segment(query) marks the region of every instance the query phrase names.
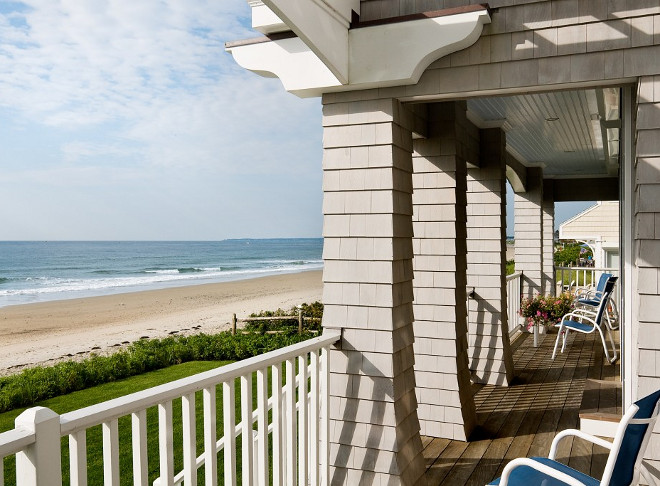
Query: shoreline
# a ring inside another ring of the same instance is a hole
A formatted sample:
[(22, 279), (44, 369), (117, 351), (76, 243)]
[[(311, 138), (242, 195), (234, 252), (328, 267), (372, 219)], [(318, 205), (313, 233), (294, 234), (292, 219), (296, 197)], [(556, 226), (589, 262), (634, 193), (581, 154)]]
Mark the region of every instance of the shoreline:
[(281, 274), (235, 281), (194, 285), (90, 297), (13, 305), (0, 308), (0, 341), (2, 345), (2, 358), (0, 362), (0, 375), (12, 374), (32, 366), (53, 364), (58, 361), (70, 359), (83, 359), (93, 353), (106, 354), (142, 338), (159, 338), (197, 333), (214, 333), (229, 329), (232, 312), (241, 317), (264, 310), (288, 309), (304, 302), (309, 303), (320, 300), (322, 295), (322, 269), (302, 272)]

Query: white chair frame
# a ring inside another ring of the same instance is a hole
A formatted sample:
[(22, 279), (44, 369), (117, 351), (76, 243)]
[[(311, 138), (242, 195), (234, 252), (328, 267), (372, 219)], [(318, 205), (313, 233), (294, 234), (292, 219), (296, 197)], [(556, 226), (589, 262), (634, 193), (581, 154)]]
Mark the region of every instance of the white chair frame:
[[(566, 437), (574, 436), (609, 449), (610, 451), (600, 484), (602, 486), (609, 486), (616, 462), (627, 426), (633, 424), (649, 424), (649, 428), (646, 433), (635, 461), (633, 479), (631, 485), (638, 484), (640, 473), (650, 486), (656, 486), (657, 483), (648, 470), (642, 463), (644, 452), (650, 439), (653, 427), (658, 417), (658, 408), (660, 404), (656, 404), (652, 417), (648, 419), (633, 419), (639, 408), (634, 404), (629, 407), (619, 424), (613, 442), (608, 441), (575, 429), (568, 429), (557, 434), (553, 440), (548, 458), (555, 461), (559, 443)], [(527, 466), (572, 486), (585, 486), (582, 482), (564, 473), (529, 458), (518, 458), (509, 462), (504, 469), (500, 482), (500, 486), (508, 486), (509, 477), (516, 467)]]

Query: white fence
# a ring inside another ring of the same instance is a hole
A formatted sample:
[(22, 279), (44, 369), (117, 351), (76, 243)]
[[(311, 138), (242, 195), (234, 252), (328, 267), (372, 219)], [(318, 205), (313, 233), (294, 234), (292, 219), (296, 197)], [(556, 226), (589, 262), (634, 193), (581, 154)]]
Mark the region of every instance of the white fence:
[[(205, 485), (218, 485), (218, 455), (222, 450), (224, 464), (221, 485), (236, 485), (238, 472), (242, 475), (243, 484), (304, 485), (328, 484), (328, 398), (328, 347), (339, 339), (339, 334), (328, 333), (317, 338), (146, 390), (61, 415), (41, 406), (27, 410), (16, 419), (16, 429), (0, 434), (0, 465), (5, 456), (16, 455), (16, 485), (21, 486), (49, 486), (62, 484), (60, 438), (68, 435), (70, 485), (87, 485), (88, 460), (86, 442), (88, 429), (101, 424), (103, 440), (102, 464), (105, 485), (120, 485), (119, 418), (131, 416), (131, 448), (134, 486), (149, 485), (147, 457), (147, 409), (157, 407), (159, 476), (153, 483), (158, 486), (196, 485), (198, 469), (204, 467)], [(183, 440), (182, 457), (183, 469), (177, 473), (174, 469), (173, 419), (173, 401), (181, 399)], [(202, 398), (203, 453), (197, 454), (196, 394)], [(216, 394), (222, 392), (222, 437), (217, 438)], [(235, 382), (240, 378), (240, 422), (236, 423), (235, 401), (237, 392)], [(256, 380), (257, 406), (253, 410), (252, 383)], [(0, 485), (4, 485), (3, 470), (0, 466)], [(241, 458), (235, 453), (240, 439)]]
[(510, 335), (520, 327), (520, 315), (519, 317), (521, 300), (521, 286), (522, 272), (516, 272), (506, 277), (507, 306), (508, 326)]

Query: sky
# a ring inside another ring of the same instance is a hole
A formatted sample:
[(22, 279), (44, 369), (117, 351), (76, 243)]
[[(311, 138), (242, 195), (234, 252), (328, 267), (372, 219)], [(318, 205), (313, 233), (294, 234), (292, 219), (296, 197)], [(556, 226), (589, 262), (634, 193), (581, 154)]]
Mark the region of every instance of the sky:
[(285, 92), (278, 80), (260, 77), (239, 67), (224, 49), (225, 41), (255, 37), (250, 25), (250, 9), (245, 0), (35, 0), (18, 2), (0, 0), (0, 240), (218, 240), (227, 238), (320, 237), (322, 226), (322, 146), (320, 99), (300, 99)]

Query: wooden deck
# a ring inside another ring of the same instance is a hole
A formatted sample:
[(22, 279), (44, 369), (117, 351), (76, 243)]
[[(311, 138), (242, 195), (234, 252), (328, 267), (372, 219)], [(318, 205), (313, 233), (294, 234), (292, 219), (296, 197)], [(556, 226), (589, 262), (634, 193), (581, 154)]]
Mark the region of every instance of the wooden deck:
[[(552, 440), (558, 431), (569, 428), (579, 428), (579, 412), (587, 380), (620, 381), (620, 362), (611, 365), (605, 360), (599, 336), (573, 333), (569, 338), (565, 352), (552, 361), (551, 356), (556, 334), (543, 335), (539, 348), (533, 348), (531, 335), (525, 334), (513, 343), (516, 375), (513, 385), (508, 387), (484, 386), (478, 387), (475, 396), (478, 426), (469, 442), (423, 437), (424, 451), (427, 467), (428, 485), (484, 485), (500, 475), (505, 465), (515, 457), (548, 456)], [(607, 457), (605, 448), (591, 446), (583, 441), (566, 439), (560, 447), (558, 459), (577, 469), (596, 477), (602, 474)]]

